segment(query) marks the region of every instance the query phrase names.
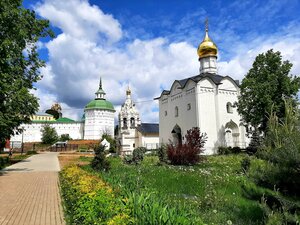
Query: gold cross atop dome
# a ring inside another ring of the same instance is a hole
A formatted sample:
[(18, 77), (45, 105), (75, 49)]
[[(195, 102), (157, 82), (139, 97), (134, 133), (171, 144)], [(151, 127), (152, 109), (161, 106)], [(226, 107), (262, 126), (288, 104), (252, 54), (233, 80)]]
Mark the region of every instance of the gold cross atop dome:
[(205, 36), (203, 40), (200, 44), (197, 50), (197, 51), (199, 58), (199, 59), (204, 58), (209, 56), (213, 56), (217, 57), (217, 54), (218, 50), (216, 44), (209, 38), (208, 33), (208, 20), (206, 17), (205, 24)]

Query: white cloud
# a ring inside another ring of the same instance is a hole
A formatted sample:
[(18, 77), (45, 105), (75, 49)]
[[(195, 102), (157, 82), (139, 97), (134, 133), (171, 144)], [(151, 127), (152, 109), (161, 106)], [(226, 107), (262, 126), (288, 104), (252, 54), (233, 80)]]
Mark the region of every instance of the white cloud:
[[(185, 42), (172, 43), (167, 38), (163, 37), (147, 40), (136, 39), (128, 43), (122, 43), (123, 48), (115, 42), (121, 41), (123, 31), (118, 21), (112, 15), (104, 14), (98, 6), (93, 6), (84, 0), (70, 0), (66, 1), (54, 0), (47, 0), (42, 4), (37, 5), (36, 10), (42, 16), (50, 20), (53, 25), (61, 29), (62, 33), (44, 45), (48, 49), (49, 57), (46, 68), (42, 69), (44, 77), (42, 81), (38, 83), (38, 89), (37, 94), (40, 98), (41, 109), (48, 109), (55, 100), (62, 104), (64, 116), (80, 119), (83, 107), (94, 98), (94, 94), (98, 87), (100, 75), (103, 79), (103, 87), (107, 94), (107, 99), (112, 102), (117, 110), (116, 117), (118, 113), (119, 105), (125, 101), (125, 91), (129, 83), (132, 90), (134, 100), (139, 111), (143, 122), (158, 122), (157, 101), (150, 101), (161, 94), (161, 88), (169, 89), (173, 81), (198, 74), (199, 70), (199, 64), (195, 47)], [(233, 49), (234, 56), (228, 61), (219, 61), (219, 71), (221, 75), (228, 75), (241, 80), (250, 67), (256, 55), (271, 48), (282, 51), (284, 58), (291, 60), (294, 64), (294, 69), (299, 75), (300, 69), (300, 43), (298, 37), (288, 36), (282, 37), (278, 35), (274, 38), (266, 38), (262, 41), (260, 37), (247, 44), (239, 43)]]

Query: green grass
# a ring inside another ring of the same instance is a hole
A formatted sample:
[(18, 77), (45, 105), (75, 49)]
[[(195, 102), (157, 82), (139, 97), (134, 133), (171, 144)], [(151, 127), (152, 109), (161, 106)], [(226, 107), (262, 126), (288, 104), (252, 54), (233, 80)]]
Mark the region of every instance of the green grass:
[[(210, 156), (196, 166), (181, 166), (159, 165), (157, 157), (146, 157), (141, 165), (127, 165), (122, 163), (121, 159), (117, 158), (113, 158), (109, 159), (111, 163), (111, 171), (98, 174), (119, 192), (152, 192), (160, 198), (165, 200), (166, 204), (170, 204), (174, 206), (186, 205), (192, 208), (202, 219), (206, 224), (226, 224), (231, 222), (234, 224), (262, 224), (263, 218), (263, 212), (258, 201), (250, 200), (243, 196), (242, 184), (250, 182), (242, 172), (240, 164), (244, 156), (242, 155), (230, 155), (226, 156)], [(87, 165), (85, 169), (91, 171)], [(251, 160), (256, 164), (255, 159)]]

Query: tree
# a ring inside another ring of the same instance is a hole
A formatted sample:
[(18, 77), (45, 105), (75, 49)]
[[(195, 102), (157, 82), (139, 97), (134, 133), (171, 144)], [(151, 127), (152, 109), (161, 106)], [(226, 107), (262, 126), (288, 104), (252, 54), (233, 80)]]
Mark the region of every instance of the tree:
[(62, 134), (59, 138), (60, 141), (65, 142), (71, 140), (72, 140), (72, 139), (69, 134)]
[(55, 129), (55, 128), (52, 127), (48, 124), (47, 124), (43, 126), (41, 130), (42, 134), (42, 142), (45, 144), (51, 144), (55, 143), (58, 139), (58, 135)]
[(0, 25), (1, 29), (0, 34), (0, 76), (1, 80), (0, 85), (0, 142), (10, 137), (21, 123), (28, 123), (30, 120), (30, 116), (38, 110), (38, 100), (30, 91), (34, 89), (33, 84), (38, 81), (41, 77), (39, 70), (45, 64), (39, 57), (37, 47), (37, 43), (40, 37), (54, 36), (52, 32), (49, 28), (49, 21), (37, 18), (34, 11), (26, 9), (22, 6), (22, 0), (0, 0)]
[[(247, 128), (251, 125), (253, 128), (261, 133), (266, 134), (268, 116), (273, 106), (273, 110), (279, 118), (284, 118), (285, 114), (284, 98), (289, 98), (293, 100), (293, 105), (296, 106), (297, 94), (300, 87), (300, 77), (289, 75), (292, 65), (289, 61), (282, 61), (282, 57), (280, 52), (275, 52), (271, 49), (264, 53), (258, 55), (255, 60), (252, 67), (243, 80), (240, 89), (240, 93), (238, 105), (238, 112), (240, 113)], [(251, 133), (251, 130), (247, 130)]]

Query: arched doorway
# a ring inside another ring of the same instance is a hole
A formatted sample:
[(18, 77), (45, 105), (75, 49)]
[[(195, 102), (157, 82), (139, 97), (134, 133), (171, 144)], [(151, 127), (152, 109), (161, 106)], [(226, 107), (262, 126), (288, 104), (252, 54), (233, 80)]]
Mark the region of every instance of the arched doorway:
[(226, 146), (234, 147), (239, 146), (239, 135), (240, 137), (239, 129), (236, 123), (231, 120), (225, 125), (225, 140)]
[(180, 126), (179, 126), (176, 124), (171, 132), (172, 133), (173, 141), (174, 144), (177, 145), (179, 144), (180, 146), (182, 143), (182, 135)]

